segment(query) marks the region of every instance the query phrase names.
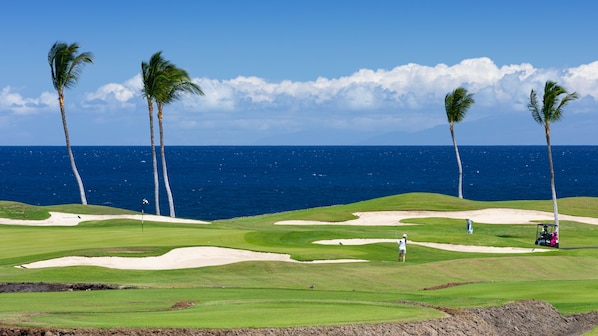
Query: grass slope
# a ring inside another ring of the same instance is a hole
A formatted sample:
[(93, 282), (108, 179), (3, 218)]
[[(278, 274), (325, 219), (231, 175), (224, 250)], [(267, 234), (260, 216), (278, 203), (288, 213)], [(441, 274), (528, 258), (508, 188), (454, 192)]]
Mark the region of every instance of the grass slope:
[[(278, 220), (297, 219), (341, 221), (353, 218), (352, 212), (394, 210), (467, 210), (499, 207), (551, 211), (551, 201), (476, 202), (443, 195), (416, 193), (381, 198), (352, 204), (217, 221), (209, 225), (197, 225), (145, 222), (143, 233), (139, 221), (118, 219), (87, 222), (75, 227), (35, 227), (0, 225), (0, 282), (99, 282), (141, 287), (135, 290), (46, 293), (0, 293), (0, 323), (64, 327), (190, 327), (213, 328), (246, 327), (273, 327), (402, 321), (440, 317), (441, 313), (432, 309), (401, 304), (401, 299), (449, 307), (468, 307), (498, 305), (514, 300), (529, 299), (547, 300), (565, 314), (598, 310), (598, 226), (566, 221), (561, 222), (561, 249), (539, 254), (489, 254), (452, 252), (410, 245), (407, 264), (396, 263), (396, 244), (383, 243), (358, 246), (332, 246), (312, 244), (314, 240), (344, 238), (394, 238), (398, 230), (393, 227), (318, 226), (285, 226), (273, 225)], [(266, 252), (287, 253), (299, 260), (336, 259), (368, 259), (369, 263), (331, 264), (299, 264), (279, 262), (246, 262), (214, 267), (164, 271), (127, 271), (93, 267), (72, 267), (45, 269), (22, 269), (15, 266), (39, 260), (70, 255), (135, 257), (159, 255), (173, 248), (187, 246), (219, 246)], [(498, 225), (475, 223), (475, 235), (465, 235), (463, 220), (437, 218), (409, 219), (415, 226), (401, 227), (412, 240), (473, 245), (534, 247), (535, 225)], [(73, 205), (40, 207), (11, 202), (0, 202), (0, 217), (24, 219), (44, 219), (53, 211), (95, 214), (119, 214), (127, 211), (104, 207)], [(598, 198), (572, 198), (558, 201), (561, 213), (598, 218)], [(437, 291), (424, 289), (452, 282), (470, 283)], [(172, 309), (183, 302), (187, 309)]]

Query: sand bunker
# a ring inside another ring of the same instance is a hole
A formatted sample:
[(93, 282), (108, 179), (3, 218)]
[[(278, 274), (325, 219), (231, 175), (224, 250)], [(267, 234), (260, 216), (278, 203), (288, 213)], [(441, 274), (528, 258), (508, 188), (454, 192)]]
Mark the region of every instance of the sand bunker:
[[(289, 220), (276, 222), (275, 225), (344, 225), (367, 226), (392, 226), (413, 225), (401, 221), (412, 218), (441, 218), (464, 219), (468, 218), (475, 222), (489, 224), (533, 224), (539, 221), (550, 221), (554, 219), (553, 213), (541, 211), (500, 208), (491, 208), (490, 209), (459, 211), (391, 211), (357, 212), (353, 214), (358, 218), (342, 222), (331, 222), (304, 220)], [(135, 215), (91, 215), (50, 212), (50, 218), (43, 220), (23, 220), (0, 218), (0, 224), (11, 225), (46, 226), (75, 226), (84, 221), (118, 219), (127, 219), (174, 223), (195, 224), (211, 224), (208, 222), (199, 220), (175, 218), (164, 216), (133, 214)], [(558, 216), (562, 220), (576, 221), (589, 224), (598, 225), (598, 218), (566, 215), (562, 215)]]
[[(347, 259), (300, 261), (294, 260), (287, 254), (257, 252), (237, 249), (217, 247), (188, 247), (174, 249), (164, 255), (152, 257), (92, 257), (72, 256), (40, 261), (22, 265), (15, 267), (24, 269), (35, 268), (66, 267), (75, 266), (93, 266), (126, 270), (167, 270), (216, 266), (248, 261), (277, 261), (310, 264), (335, 263), (368, 262), (368, 260), (354, 259)], [(425, 246), (434, 248), (460, 252), (487, 253), (525, 253), (553, 251), (548, 249), (534, 248), (500, 247), (461, 245), (421, 242), (416, 242), (409, 240), (409, 244)], [(315, 241), (314, 244), (331, 245), (360, 245), (378, 243), (396, 243), (395, 239), (336, 239)]]
[[(541, 211), (499, 208), (490, 208), (490, 209), (459, 211), (389, 211), (367, 212), (357, 212), (353, 214), (359, 218), (342, 222), (330, 222), (303, 220), (289, 220), (276, 222), (277, 225), (346, 225), (369, 226), (388, 226), (413, 225), (402, 223), (403, 220), (413, 218), (435, 218), (470, 219), (475, 222), (490, 224), (535, 224), (534, 221), (554, 221), (554, 213)], [(589, 224), (598, 225), (598, 218), (574, 216), (568, 215), (558, 215), (561, 220), (575, 221)]]
[(252, 251), (217, 247), (187, 247), (174, 249), (164, 255), (152, 257), (90, 257), (72, 256), (40, 261), (22, 265), (15, 267), (22, 268), (42, 268), (57, 267), (80, 266), (95, 266), (115, 269), (134, 270), (166, 270), (215, 266), (223, 265), (247, 261), (277, 261), (312, 264), (329, 263), (366, 262), (368, 260), (351, 259), (300, 261), (294, 260), (287, 254), (256, 252)]
[[(533, 248), (503, 247), (501, 247), (466, 245), (461, 245), (440, 243), (420, 242), (409, 240), (408, 244), (424, 246), (433, 248), (459, 252), (486, 253), (526, 253), (539, 252), (556, 251), (551, 249)], [(335, 239), (333, 240), (323, 240), (315, 241), (314, 244), (331, 245), (361, 245), (377, 243), (396, 243), (396, 239)]]
[(9, 225), (42, 226), (75, 226), (85, 221), (119, 219), (128, 219), (158, 222), (162, 222), (186, 224), (211, 224), (208, 222), (197, 220), (176, 218), (165, 216), (150, 215), (146, 214), (142, 216), (141, 214), (125, 215), (98, 215), (76, 214), (56, 212), (50, 212), (50, 218), (42, 220), (21, 220), (0, 218), (0, 224)]
[[(217, 247), (188, 247), (173, 250), (161, 256), (151, 257), (89, 257), (73, 256), (41, 261), (23, 265), (16, 267), (29, 268), (64, 267), (71, 266), (97, 266), (117, 269), (138, 270), (164, 270), (215, 266), (247, 261), (277, 261), (301, 263), (332, 263), (367, 262), (367, 260), (352, 259), (324, 260), (301, 262), (290, 258), (288, 254), (267, 253)], [(300, 220), (283, 221), (274, 223), (280, 225), (345, 225), (386, 226), (411, 225), (400, 222), (410, 218), (445, 218), (464, 219), (469, 218), (475, 222), (491, 224), (534, 224), (534, 221), (553, 221), (553, 214), (548, 212), (512, 209), (484, 209), (465, 211), (396, 211), (362, 212), (354, 213), (359, 218), (343, 222), (327, 222)], [(0, 219), (0, 224), (47, 226), (74, 226), (83, 221), (123, 218), (141, 220), (141, 215), (87, 215), (52, 212), (47, 220), (26, 220)], [(461, 252), (486, 253), (523, 253), (553, 251), (552, 249), (458, 245), (409, 241), (410, 244)], [(317, 244), (352, 245), (385, 242), (395, 242), (395, 239), (338, 239), (313, 242)], [(210, 224), (203, 221), (151, 215), (144, 215), (143, 220), (150, 221), (195, 224)], [(561, 219), (598, 225), (598, 218), (559, 215)]]

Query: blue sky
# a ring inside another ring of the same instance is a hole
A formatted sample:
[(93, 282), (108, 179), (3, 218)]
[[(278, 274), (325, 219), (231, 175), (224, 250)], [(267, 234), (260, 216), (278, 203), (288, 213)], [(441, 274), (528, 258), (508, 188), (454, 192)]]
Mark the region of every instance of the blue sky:
[(451, 145), (443, 102), (446, 94), (459, 86), (465, 86), (477, 99), (464, 121), (455, 127), (459, 145), (545, 145), (543, 128), (534, 122), (526, 107), (531, 88), (541, 92), (546, 80), (553, 80), (581, 96), (566, 108), (564, 118), (552, 126), (553, 145), (598, 145), (598, 46), (596, 42), (598, 3), (591, 1), (312, 1), (100, 1), (57, 1), (58, 5), (40, 0), (3, 3), (0, 13), (1, 44), (0, 65), (0, 145), (64, 145), (64, 138), (56, 94), (51, 83), (47, 54), (54, 41), (78, 42), (82, 50), (94, 53), (94, 64), (86, 66), (76, 87), (64, 93), (72, 145), (149, 145), (148, 108), (140, 93), (140, 64), (160, 49), (166, 59), (187, 70), (207, 95), (203, 97), (188, 97), (165, 107), (165, 140), (167, 145)]

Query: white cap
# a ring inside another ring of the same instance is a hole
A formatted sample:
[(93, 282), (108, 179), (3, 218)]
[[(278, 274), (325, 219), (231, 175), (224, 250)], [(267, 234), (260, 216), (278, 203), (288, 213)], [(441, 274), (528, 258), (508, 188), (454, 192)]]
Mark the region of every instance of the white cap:
[(407, 236), (407, 234), (403, 234), (403, 237), (406, 238)]

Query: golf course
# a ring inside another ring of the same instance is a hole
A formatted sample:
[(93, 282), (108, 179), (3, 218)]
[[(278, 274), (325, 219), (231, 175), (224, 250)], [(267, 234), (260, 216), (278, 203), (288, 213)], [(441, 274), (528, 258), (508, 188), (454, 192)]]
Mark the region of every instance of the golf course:
[[(538, 223), (552, 223), (552, 201), (546, 200), (481, 202), (428, 193), (409, 193), (349, 204), (214, 221), (177, 220), (109, 207), (88, 205), (36, 206), (0, 200), (0, 284), (6, 289), (0, 293), (0, 324), (5, 332), (22, 328), (37, 330), (172, 330), (192, 334), (220, 335), (217, 331), (238, 330), (238, 335), (249, 335), (258, 330), (279, 330), (281, 334), (298, 335), (307, 330), (319, 334), (359, 334), (356, 328), (402, 328), (459, 316), (465, 320), (475, 320), (481, 313), (527, 301), (543, 309), (526, 311), (527, 327), (545, 334), (546, 310), (554, 309), (563, 319), (580, 316), (577, 325), (573, 321), (567, 331), (598, 336), (598, 197), (559, 198), (560, 228), (560, 249), (535, 245)], [(406, 262), (398, 262), (397, 241), (404, 233), (408, 237)], [(473, 220), (473, 234), (466, 234), (466, 218)], [(47, 289), (58, 284), (69, 285), (61, 289)], [(476, 329), (469, 329), (461, 334), (475, 334)], [(425, 333), (423, 329), (414, 329), (412, 334)]]

